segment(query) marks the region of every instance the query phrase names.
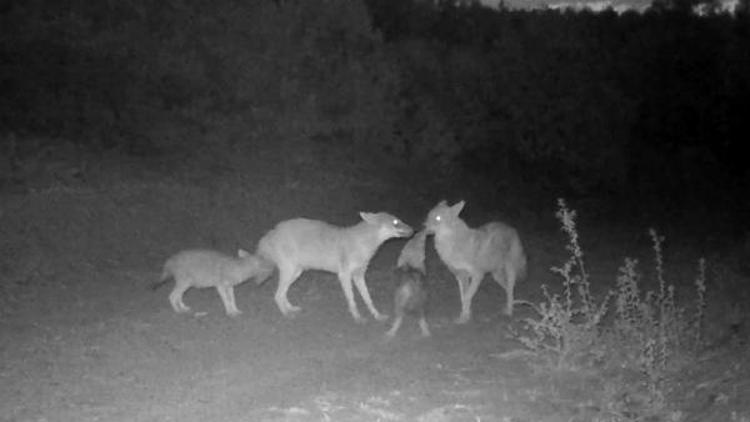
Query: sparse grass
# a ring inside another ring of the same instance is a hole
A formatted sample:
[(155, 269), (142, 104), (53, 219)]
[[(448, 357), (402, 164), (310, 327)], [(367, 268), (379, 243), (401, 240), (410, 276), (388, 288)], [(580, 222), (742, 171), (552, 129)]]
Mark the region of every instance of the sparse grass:
[(695, 360), (696, 354), (703, 342), (702, 330), (706, 300), (706, 261), (700, 258), (695, 282), (696, 294), (695, 303), (687, 308), (678, 304), (676, 286), (667, 282), (664, 268), (663, 239), (654, 229), (649, 230), (654, 257), (654, 275), (658, 290), (642, 291), (642, 277), (636, 259), (626, 258), (619, 270), (615, 289), (609, 291), (601, 298), (594, 297), (576, 227), (576, 212), (568, 209), (564, 201), (559, 199), (557, 216), (568, 239), (566, 248), (570, 255), (564, 265), (550, 269), (562, 278), (562, 292), (552, 294), (547, 286), (542, 286), (545, 301), (534, 307), (538, 317), (524, 319), (525, 331), (516, 333), (517, 338), (526, 348), (524, 355), (530, 358), (531, 366), (541, 373), (559, 373), (563, 371), (590, 371), (591, 375), (606, 374), (604, 385), (605, 394), (599, 396), (609, 402), (596, 405), (612, 420), (639, 420), (643, 417), (661, 417), (670, 420), (680, 420), (679, 415), (669, 411), (667, 396), (669, 375)]
[(557, 215), (569, 240), (566, 248), (570, 253), (569, 259), (560, 267), (550, 269), (563, 278), (563, 292), (552, 294), (546, 286), (541, 286), (546, 300), (534, 308), (540, 319), (528, 318), (524, 320), (528, 332), (518, 335), (519, 341), (537, 358), (536, 362), (542, 365), (537, 369), (576, 370), (589, 365), (592, 361), (599, 360), (604, 350), (597, 347), (602, 317), (607, 313), (611, 293), (597, 304), (591, 293), (588, 273), (585, 267), (583, 251), (578, 242), (578, 234), (575, 223), (576, 212), (568, 209), (561, 198)]

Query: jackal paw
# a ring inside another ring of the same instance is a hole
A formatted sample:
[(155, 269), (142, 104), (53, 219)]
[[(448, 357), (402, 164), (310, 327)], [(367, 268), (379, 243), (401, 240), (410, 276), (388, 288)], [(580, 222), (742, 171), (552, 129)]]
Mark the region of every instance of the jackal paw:
[(381, 322), (385, 321), (389, 319), (389, 315), (379, 313), (374, 315), (374, 319), (380, 322)]
[(230, 317), (236, 317), (242, 314), (242, 311), (238, 310), (231, 310), (226, 312), (226, 314)]
[(294, 306), (282, 310), (284, 317), (290, 319), (294, 319), (297, 315), (301, 309), (301, 308)]
[(471, 315), (469, 314), (462, 314), (454, 320), (455, 324), (465, 324), (469, 322), (471, 318)]
[(360, 315), (353, 315), (353, 316), (355, 323), (362, 325), (366, 324), (368, 320)]
[(431, 333), (428, 326), (426, 322), (420, 322), (420, 330), (423, 338), (427, 338), (431, 337)]
[(292, 313), (296, 313), (300, 311), (301, 311), (302, 308), (298, 306), (294, 305), (291, 305), (287, 306), (287, 311)]

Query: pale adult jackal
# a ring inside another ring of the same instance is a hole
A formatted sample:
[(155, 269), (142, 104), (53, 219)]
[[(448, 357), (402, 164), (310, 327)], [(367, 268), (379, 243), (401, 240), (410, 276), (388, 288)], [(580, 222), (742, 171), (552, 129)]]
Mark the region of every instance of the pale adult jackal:
[(461, 303), (461, 312), (456, 323), (467, 323), (471, 318), (471, 307), (472, 299), (478, 289), (485, 274), (489, 273), (506, 291), (506, 302), (505, 313), (512, 316), (514, 300), (514, 289), (517, 282), (525, 278), (527, 269), (527, 259), (519, 235), (514, 228), (500, 222), (490, 222), (475, 229), (469, 227), (459, 216), (466, 202), (462, 201), (450, 206), (445, 201), (441, 201), (429, 212), (425, 225), (425, 231), (434, 234), (435, 247), (440, 257), (457, 279), (459, 288)]
[(241, 314), (235, 303), (234, 286), (254, 277), (266, 278), (273, 271), (273, 267), (267, 262), (245, 251), (240, 249), (236, 258), (222, 253), (210, 250), (188, 250), (180, 252), (168, 259), (164, 265), (161, 280), (151, 287), (155, 289), (166, 283), (172, 277), (175, 281), (175, 285), (169, 296), (170, 303), (175, 312), (181, 313), (190, 311), (189, 307), (183, 303), (183, 294), (192, 287), (200, 288), (215, 287), (224, 305), (227, 315), (234, 316)]
[[(278, 269), (279, 281), (275, 296), (276, 305), (284, 315), (290, 317), (301, 309), (288, 301), (287, 293), (290, 287), (305, 270), (322, 270), (337, 274), (351, 314), (355, 321), (361, 323), (366, 320), (360, 315), (354, 299), (352, 285), (356, 287), (370, 312), (376, 320), (382, 321), (388, 318), (375, 308), (366, 285), (365, 275), (369, 262), (381, 244), (387, 240), (396, 237), (409, 237), (413, 232), (412, 228), (393, 215), (384, 212), (376, 213), (360, 212), (362, 222), (350, 227), (341, 227), (332, 225), (322, 221), (300, 218), (283, 221), (261, 238), (257, 246), (256, 255), (273, 263)], [(259, 283), (265, 281), (258, 278)]]

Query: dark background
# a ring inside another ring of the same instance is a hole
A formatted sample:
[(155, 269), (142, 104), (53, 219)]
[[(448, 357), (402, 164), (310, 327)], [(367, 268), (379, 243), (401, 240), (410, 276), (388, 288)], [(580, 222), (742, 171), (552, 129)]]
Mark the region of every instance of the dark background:
[[(748, 168), (743, 150), (748, 136), (746, 107), (750, 92), (750, 18), (745, 0), (734, 15), (716, 12), (696, 17), (689, 2), (657, 2), (645, 13), (491, 10), (470, 2), (385, 0), (221, 1), (188, 0), (93, 2), (89, 1), (4, 1), (0, 7), (0, 145), (2, 188), (22, 187), (43, 162), (54, 158), (63, 145), (94, 160), (103, 153), (147, 160), (158, 167), (178, 156), (180, 162), (232, 171), (244, 168), (242, 158), (266, 154), (291, 169), (301, 155), (312, 161), (324, 156), (352, 167), (372, 160), (462, 180), (482, 180), (482, 187), (514, 196), (543, 197), (595, 198), (616, 204), (623, 215), (656, 211), (667, 220), (691, 215), (723, 222), (728, 232), (746, 231)], [(73, 176), (86, 178), (84, 165)]]

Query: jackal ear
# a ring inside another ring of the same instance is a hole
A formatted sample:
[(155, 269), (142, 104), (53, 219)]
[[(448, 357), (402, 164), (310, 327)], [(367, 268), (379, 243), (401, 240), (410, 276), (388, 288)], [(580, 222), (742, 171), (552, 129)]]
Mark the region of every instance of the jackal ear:
[(246, 251), (243, 249), (238, 249), (238, 257), (241, 258), (246, 258), (250, 256), (250, 253)]
[(375, 213), (365, 212), (360, 212), (360, 217), (366, 222), (374, 224), (376, 222), (375, 219), (376, 215)]
[(448, 207), (448, 204), (446, 200), (444, 199), (437, 204), (437, 207)]
[(466, 201), (462, 200), (450, 207), (452, 213), (454, 217), (457, 217), (460, 213), (465, 205), (465, 202)]

